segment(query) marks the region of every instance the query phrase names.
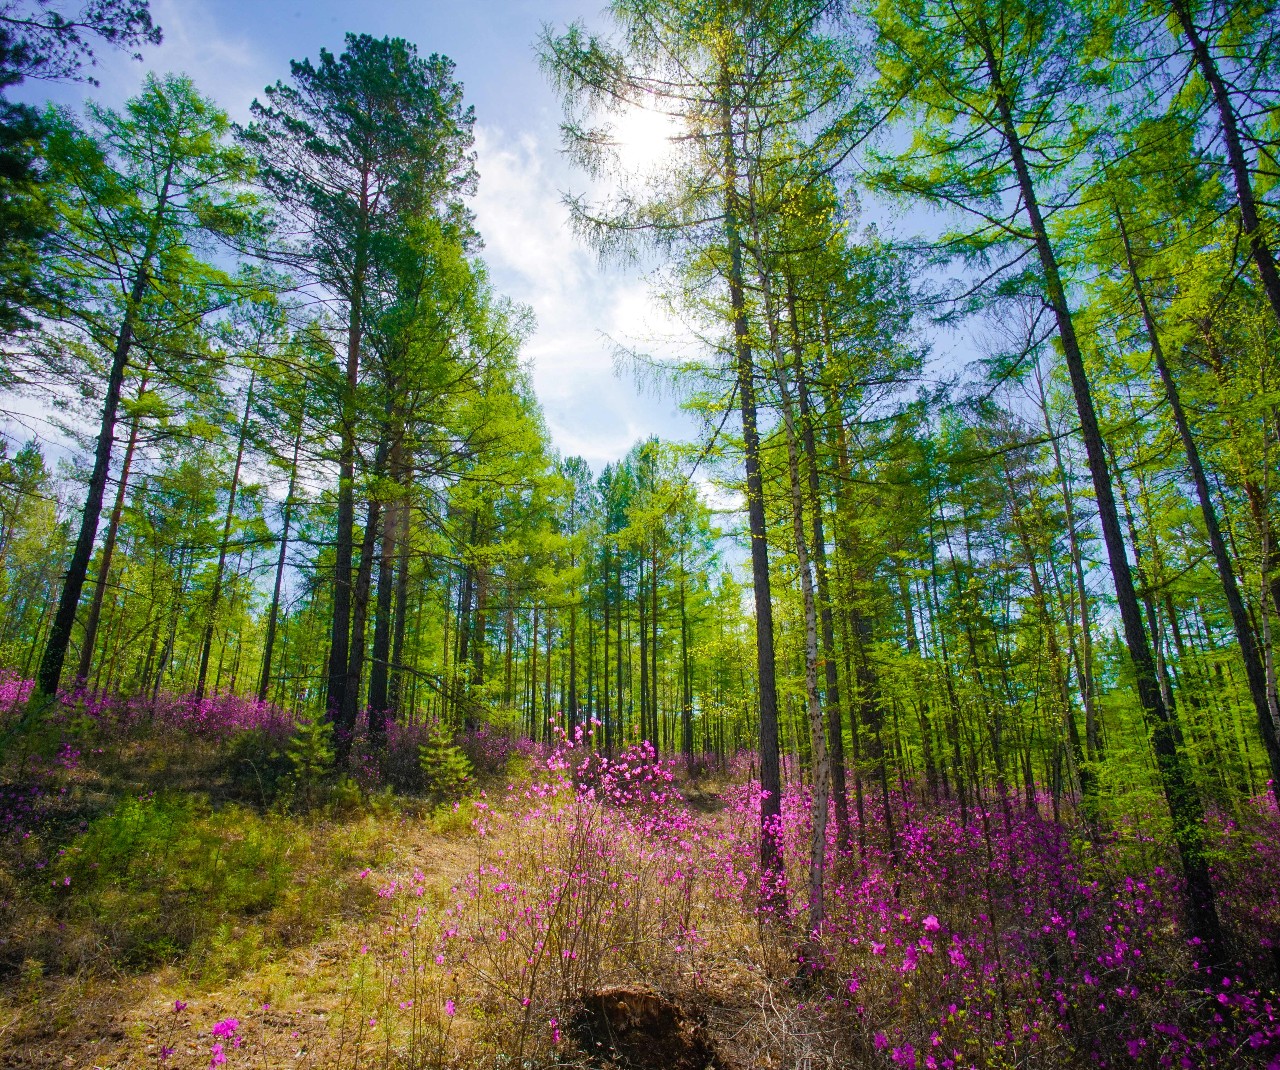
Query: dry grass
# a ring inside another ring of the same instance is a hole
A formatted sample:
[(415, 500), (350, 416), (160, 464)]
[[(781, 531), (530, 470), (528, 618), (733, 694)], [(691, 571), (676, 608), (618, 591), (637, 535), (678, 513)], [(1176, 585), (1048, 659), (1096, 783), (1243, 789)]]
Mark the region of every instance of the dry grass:
[[(384, 922), (389, 911), (373, 890), (379, 875), (408, 866), (430, 874), (433, 901), (439, 903), (464, 870), (470, 853), (469, 830), (459, 833), (456, 820), (435, 821), (384, 813), (340, 822), (308, 817), (288, 819), (294, 839), (308, 848), (295, 856), (291, 892), (264, 914), (217, 919), (210, 938), (169, 964), (139, 974), (113, 965), (108, 931), (85, 917), (66, 940), (81, 948), (96, 946), (97, 955), (79, 954), (80, 966), (62, 974), (31, 958), (0, 987), (0, 1065), (15, 1070), (42, 1067), (128, 1068), (159, 1066), (162, 1047), (177, 1049), (163, 1064), (170, 1067), (207, 1067), (210, 1059), (210, 1025), (225, 1018), (239, 1018), (245, 1047), (227, 1056), (247, 1066), (329, 1066), (355, 1040), (359, 994), (353, 983), (353, 954)], [(38, 917), (40, 904), (27, 902), (24, 921), (43, 930), (57, 927), (48, 915)], [(292, 892), (327, 885), (330, 895), (305, 897)], [(363, 879), (359, 872), (380, 859), (384, 865)], [(300, 900), (319, 912), (299, 917)], [(237, 957), (234, 949), (247, 947), (253, 952)], [(187, 1005), (175, 1014), (175, 1000)]]
[[(636, 982), (674, 994), (705, 1017), (713, 1036), (741, 1066), (830, 1065), (832, 1045), (796, 1008), (802, 1000), (784, 981), (792, 966), (782, 944), (762, 935), (735, 900), (717, 898), (705, 885), (662, 896), (662, 868), (647, 852), (639, 827), (633, 840), (620, 839), (617, 826), (574, 825), (573, 805), (562, 798), (548, 805), (542, 820), (482, 809), (483, 836), (472, 826), (470, 805), (428, 819), (392, 812), (339, 820), (291, 817), (292, 835), (309, 848), (298, 855), (295, 884), (329, 883), (338, 891), (325, 901), (326, 916), (306, 919), (310, 938), (292, 942), (284, 936), (283, 908), (222, 922), (227, 946), (254, 936), (255, 955), (210, 967), (218, 942), (193, 948), (174, 962), (140, 973), (112, 967), (109, 946), (68, 975), (29, 964), (0, 988), (0, 1065), (18, 1070), (41, 1067), (128, 1068), (209, 1066), (213, 1023), (237, 1017), (243, 1046), (226, 1050), (227, 1067), (387, 1067), (576, 1065), (570, 1044), (555, 1033), (581, 988), (608, 982)], [(492, 895), (494, 864), (508, 865), (532, 900), (545, 896), (558, 871), (570, 871), (601, 845), (609, 847), (614, 875), (633, 874), (632, 900), (608, 894), (538, 931), (551, 946), (536, 973), (519, 967), (531, 945), (495, 938), (506, 914)], [(670, 937), (674, 922), (698, 928), (698, 947), (676, 952)], [(727, 833), (732, 821), (704, 796), (702, 823)], [(89, 926), (73, 938), (82, 943), (94, 937)], [(560, 954), (570, 947), (582, 953), (572, 960)], [(452, 941), (439, 939), (450, 928), (459, 933)]]
[[(263, 814), (242, 805), (197, 808), (187, 817), (188, 843), (214, 847), (222, 872), (253, 876), (266, 844), (284, 845), (290, 879), (255, 897), (234, 881), (194, 885), (211, 889), (197, 935), (162, 964), (139, 968), (120, 957), (120, 920), (129, 904), (118, 895), (88, 895), (81, 910), (56, 890), (9, 903), (9, 947), (44, 948), (59, 933), (63, 954), (24, 954), (0, 983), (0, 1067), (210, 1068), (216, 1023), (237, 1018), (239, 1048), (224, 1038), (225, 1066), (405, 1069), (586, 1067), (567, 1029), (584, 989), (638, 985), (666, 993), (700, 1018), (727, 1065), (742, 1067), (902, 1066), (892, 1045), (912, 1039), (920, 1056), (956, 1054), (954, 1066), (1078, 1066), (1078, 1041), (1125, 1020), (1073, 1008), (1069, 1031), (1031, 1003), (1049, 1001), (1033, 958), (1044, 943), (1037, 919), (1022, 973), (990, 974), (1000, 993), (973, 990), (972, 1010), (946, 1006), (964, 970), (947, 953), (962, 946), (975, 958), (986, 928), (944, 947), (942, 938), (983, 915), (984, 904), (1001, 902), (968, 838), (952, 829), (954, 843), (920, 827), (920, 857), (948, 864), (946, 885), (907, 881), (911, 863), (904, 863), (902, 890), (874, 873), (832, 873), (839, 888), (852, 884), (825, 937), (832, 968), (801, 984), (795, 954), (802, 935), (782, 921), (760, 926), (755, 911), (755, 820), (747, 789), (726, 785), (685, 786), (685, 799), (612, 806), (581, 794), (565, 772), (429, 814), (374, 799), (363, 813)], [(1159, 995), (1177, 941), (1157, 925), (1139, 937)], [(979, 1046), (1029, 1021), (1044, 1031), (1034, 1064), (1009, 1051)], [(1039, 870), (1026, 869), (1011, 904), (1053, 902)], [(1143, 925), (1142, 911), (1110, 897), (1096, 917)], [(161, 884), (183, 879), (170, 861), (182, 851), (146, 854)], [(1163, 1006), (1134, 1019), (1131, 1036), (1154, 1036), (1148, 1022), (1176, 1020)], [(788, 850), (792, 888), (804, 884), (804, 852), (794, 842)], [(117, 889), (137, 874), (106, 849)], [(72, 850), (60, 866), (78, 865), (75, 890), (93, 860)], [(1021, 922), (1022, 911), (1003, 906), (1002, 932)], [(1120, 966), (1133, 985), (1142, 980), (1128, 960)]]

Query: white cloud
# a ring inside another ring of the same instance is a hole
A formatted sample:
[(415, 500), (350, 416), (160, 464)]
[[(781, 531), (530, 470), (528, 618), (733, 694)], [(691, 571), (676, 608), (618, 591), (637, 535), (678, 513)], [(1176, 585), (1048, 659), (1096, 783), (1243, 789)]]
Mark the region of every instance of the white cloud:
[(596, 468), (623, 455), (633, 442), (650, 434), (681, 438), (692, 433), (692, 424), (669, 399), (638, 391), (631, 376), (614, 374), (614, 349), (617, 344), (664, 350), (679, 327), (650, 296), (647, 284), (633, 274), (601, 266), (586, 245), (574, 234), (558, 186), (566, 179), (556, 149), (530, 132), (513, 136), (494, 126), (476, 128), (480, 190), (475, 202), (478, 227), (486, 242), (485, 254), (496, 288), (533, 308), (539, 328), (525, 350), (533, 366), (533, 380), (554, 444), (564, 453), (581, 455)]
[[(650, 295), (649, 286), (637, 273), (600, 265), (593, 251), (573, 233), (560, 190), (583, 187), (585, 179), (570, 171), (555, 142), (555, 116), (544, 109), (530, 116), (531, 127), (518, 129), (482, 124), (475, 131), (481, 185), (474, 204), (495, 289), (533, 308), (539, 327), (524, 351), (554, 445), (564, 453), (581, 455), (596, 469), (624, 454), (635, 441), (654, 434), (670, 438), (690, 438), (696, 427), (671, 398), (638, 387), (631, 373), (615, 374), (614, 351), (621, 344), (667, 359), (688, 344), (686, 332)], [(188, 73), (200, 91), (218, 101), (237, 121), (248, 119), (250, 102), (270, 83), (288, 74), (281, 47), (298, 55), (315, 54), (316, 26), (300, 21), (301, 38), (284, 44), (249, 22), (237, 22), (214, 0), (152, 0), (152, 12), (164, 31), (164, 46), (147, 50), (142, 64), (103, 48), (97, 72), (103, 87), (87, 95), (113, 107), (135, 94), (147, 70)], [(677, 131), (668, 117), (633, 110), (620, 118), (617, 135), (624, 158), (638, 170), (657, 164), (671, 147), (667, 139)], [(85, 96), (83, 87), (52, 87), (68, 104)]]
[(93, 97), (116, 107), (137, 92), (147, 71), (188, 75), (201, 93), (213, 99), (237, 121), (248, 121), (250, 101), (269, 83), (285, 72), (274, 70), (271, 59), (243, 32), (226, 28), (209, 3), (199, 0), (152, 0), (151, 9), (155, 22), (162, 27), (164, 41), (159, 49), (145, 48), (142, 64), (129, 58), (125, 53), (104, 47), (99, 50), (99, 66), (95, 73), (102, 84), (102, 91)]

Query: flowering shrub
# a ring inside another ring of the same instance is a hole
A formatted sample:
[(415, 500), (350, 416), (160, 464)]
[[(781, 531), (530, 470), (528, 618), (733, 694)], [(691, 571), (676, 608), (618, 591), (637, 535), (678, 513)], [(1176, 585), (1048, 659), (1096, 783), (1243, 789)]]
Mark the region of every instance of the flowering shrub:
[[(1197, 948), (1180, 936), (1181, 883), (1168, 866), (1156, 865), (1143, 875), (1128, 869), (1116, 835), (1095, 847), (1073, 842), (1065, 829), (1031, 811), (970, 813), (966, 823), (949, 807), (922, 809), (898, 797), (895, 806), (897, 861), (883, 836), (868, 834), (865, 855), (843, 860), (827, 889), (829, 918), (822, 937), (832, 970), (844, 983), (836, 1016), (861, 1054), (876, 1064), (933, 1069), (982, 1065), (1114, 1065), (1126, 1057), (1162, 1066), (1239, 1066), (1249, 1055), (1266, 1063), (1280, 1054), (1280, 1003), (1249, 983), (1250, 967), (1211, 974), (1197, 967)], [(803, 862), (810, 832), (806, 793), (791, 788), (784, 794), (782, 827), (788, 858)], [(1273, 916), (1274, 886), (1243, 913), (1228, 893), (1222, 904), (1229, 924)], [(867, 800), (868, 832), (887, 828), (883, 808)], [(1280, 826), (1273, 820), (1260, 842), (1275, 844)], [(747, 792), (739, 788), (738, 805), (753, 808)], [(808, 905), (797, 899), (790, 904), (797, 916)], [(795, 872), (790, 887), (805, 887)]]
[(662, 760), (651, 742), (646, 741), (630, 745), (611, 758), (599, 752), (587, 752), (574, 767), (574, 781), (579, 791), (614, 806), (653, 805), (666, 805), (678, 802), (681, 798), (674, 786), (676, 760)]
[(34, 687), (34, 681), (22, 678), (15, 670), (0, 670), (0, 712), (10, 713), (17, 707), (28, 700)]
[(477, 774), (484, 777), (502, 776), (506, 771), (511, 760), (520, 751), (517, 742), (510, 734), (487, 724), (482, 724), (477, 728), (460, 733), (454, 741)]
[[(930, 1069), (978, 1066), (1276, 1066), (1280, 1053), (1280, 1004), (1250, 980), (1250, 968), (1210, 973), (1198, 967), (1196, 947), (1180, 937), (1180, 883), (1167, 865), (1131, 872), (1118, 832), (1096, 847), (1074, 842), (1066, 829), (1030, 811), (969, 811), (965, 822), (948, 806), (925, 808), (894, 797), (892, 850), (883, 806), (866, 799), (863, 850), (842, 858), (829, 842), (828, 916), (819, 941), (826, 959), (802, 1001), (775, 989), (760, 1012), (755, 1059), (791, 1062), (805, 1049), (869, 1066)], [(484, 978), (473, 996), (484, 1021), (508, 1023), (491, 1041), (494, 1051), (547, 1052), (559, 1043), (553, 1025), (579, 991), (603, 984), (638, 980), (669, 991), (712, 985), (730, 960), (758, 971), (761, 991), (789, 973), (811, 946), (802, 924), (810, 820), (808, 791), (794, 784), (784, 791), (780, 829), (789, 866), (790, 915), (759, 927), (758, 786), (740, 785), (727, 791), (728, 808), (713, 819), (692, 814), (680, 804), (665, 766), (648, 748), (631, 748), (612, 762), (563, 743), (546, 760), (546, 775), (527, 787), (511, 786), (500, 809), (477, 803), (481, 862), (458, 888), (441, 927), (436, 960), (453, 978)], [(1222, 897), (1227, 921), (1239, 933), (1275, 940), (1274, 888), (1262, 888), (1266, 870), (1249, 887)], [(1237, 867), (1274, 850), (1280, 825), (1264, 812), (1243, 850), (1231, 851), (1222, 822), (1223, 850)]]
[[(586, 754), (562, 737), (531, 784), (509, 786), (501, 809), (493, 809), (485, 798), (476, 801), (474, 827), (481, 844), (480, 864), (463, 881), (445, 912), (434, 961), (451, 976), (477, 975), (487, 980), (475, 997), (478, 1015), (498, 1026), (489, 1040), (493, 1050), (517, 1058), (561, 1043), (559, 1024), (564, 1004), (604, 977), (640, 972), (672, 984), (686, 978), (696, 962), (715, 951), (703, 927), (713, 926), (723, 904), (694, 897), (699, 858), (717, 855), (716, 834), (693, 820), (670, 785), (670, 769), (645, 744), (629, 749), (612, 762)], [(729, 883), (746, 884), (746, 874), (730, 873)]]

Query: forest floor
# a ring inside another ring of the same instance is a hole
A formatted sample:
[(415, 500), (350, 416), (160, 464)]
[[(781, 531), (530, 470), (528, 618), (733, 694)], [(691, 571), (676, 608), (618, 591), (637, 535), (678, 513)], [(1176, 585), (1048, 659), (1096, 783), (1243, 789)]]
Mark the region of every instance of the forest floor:
[[(335, 901), (330, 915), (313, 918), (315, 937), (293, 948), (283, 943), (250, 955), (244, 965), (211, 969), (202, 951), (146, 972), (92, 970), (56, 979), (19, 978), (6, 986), (0, 999), (0, 1064), (18, 1070), (48, 1067), (196, 1067), (210, 1065), (214, 1023), (237, 1019), (241, 1047), (224, 1044), (228, 1065), (330, 1067), (356, 1061), (350, 1038), (344, 1031), (352, 1008), (351, 971), (352, 949), (362, 946), (387, 909), (338, 851), (325, 857), (329, 872), (298, 873), (297, 880), (348, 882), (350, 890)], [(471, 830), (439, 829), (431, 820), (381, 821), (358, 818), (357, 840), (378, 846), (368, 857), (428, 874), (428, 900), (440, 905), (474, 858)], [(227, 942), (243, 941), (246, 929), (264, 922), (250, 915), (222, 921)], [(312, 835), (341, 837), (354, 830), (312, 828)], [(165, 1048), (175, 1049), (162, 1060)]]
[[(694, 1037), (701, 1066), (739, 1067), (1196, 1066), (1280, 1066), (1280, 1012), (1272, 952), (1280, 933), (1274, 873), (1280, 871), (1280, 825), (1272, 806), (1218, 820), (1216, 865), (1236, 963), (1210, 975), (1179, 931), (1178, 884), (1152, 825), (1120, 825), (1097, 844), (1022, 799), (963, 812), (901, 792), (885, 807), (867, 794), (863, 829), (842, 853), (832, 838), (821, 946), (803, 932), (810, 818), (803, 784), (786, 789), (782, 824), (791, 893), (787, 911), (759, 913), (758, 789), (730, 770), (693, 779), (642, 744), (608, 761), (571, 747), (531, 753), (476, 784), (470, 799), (442, 806), (332, 778), (305, 791), (271, 788), (263, 742), (135, 733), (45, 758), (9, 756), (0, 785), (5, 852), (0, 872), (0, 1067), (590, 1067), (592, 992), (664, 993), (668, 1009), (635, 1011), (632, 1025)], [(630, 1064), (680, 1070), (680, 1060), (658, 1044)], [(799, 970), (799, 955), (817, 952), (816, 969)]]
[[(521, 1012), (514, 1023), (492, 1013), (492, 979), (458, 969), (435, 952), (452, 916), (490, 858), (529, 848), (530, 802), (563, 790), (529, 770), (496, 786), (508, 805), (501, 811), (476, 800), (431, 808), (412, 798), (338, 799), (322, 792), (311, 809), (270, 811), (246, 807), (218, 749), (197, 745), (162, 753), (150, 742), (119, 748), (109, 761), (69, 763), (55, 791), (44, 785), (41, 821), (50, 842), (82, 830), (33, 868), (52, 879), (6, 881), (0, 949), (10, 967), (0, 982), (0, 1065), (17, 1070), (41, 1067), (428, 1066), (502, 1064), (501, 1050), (511, 1043), (525, 1051), (524, 1065), (579, 1065), (574, 1043), (562, 1034), (553, 1011), (534, 1024)], [(725, 811), (716, 783), (688, 784), (678, 806), (710, 822)], [(697, 1015), (742, 1030), (741, 992), (709, 1008), (702, 990)], [(610, 977), (654, 984), (653, 970), (614, 970)], [(415, 963), (407, 982), (398, 965), (412, 946)], [(664, 934), (636, 931), (637, 946)], [(517, 826), (493, 835), (519, 811)], [(9, 783), (10, 817), (18, 785)]]

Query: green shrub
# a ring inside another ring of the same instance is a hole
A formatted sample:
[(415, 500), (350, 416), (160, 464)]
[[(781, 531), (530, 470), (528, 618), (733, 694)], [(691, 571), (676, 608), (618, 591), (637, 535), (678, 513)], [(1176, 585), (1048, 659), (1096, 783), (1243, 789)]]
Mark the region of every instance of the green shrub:
[(301, 719), (298, 723), (287, 747), (287, 755), (293, 770), (294, 783), (307, 803), (311, 803), (316, 786), (331, 771), (335, 757), (333, 742), (333, 725), (325, 720)]
[(234, 732), (226, 748), (225, 755), (226, 773), (238, 796), (259, 801), (264, 808), (278, 795), (295, 766), (287, 747), (273, 742), (268, 733), (258, 727)]
[(467, 759), (444, 731), (439, 724), (434, 724), (429, 732), (427, 741), (419, 746), (419, 764), (426, 780), (428, 793), (439, 801), (451, 801), (461, 798), (471, 783), (471, 766)]
[(207, 939), (228, 918), (256, 916), (272, 909), (293, 884), (292, 853), (305, 842), (302, 832), (278, 820), (265, 820), (237, 805), (212, 814), (203, 800), (174, 796), (145, 796), (126, 800), (94, 822), (57, 860), (47, 892), (54, 914), (87, 939), (84, 949), (62, 948), (66, 955), (88, 957), (90, 945), (121, 965), (140, 968), (175, 959), (192, 946)]
[(333, 725), (325, 720), (302, 719), (298, 723), (288, 745), (287, 753), (295, 774), (301, 780), (316, 780), (324, 776), (331, 769), (335, 756), (333, 745)]
[(353, 777), (343, 775), (333, 784), (328, 793), (328, 809), (335, 814), (350, 814), (362, 809), (364, 800), (363, 792), (359, 784)]

